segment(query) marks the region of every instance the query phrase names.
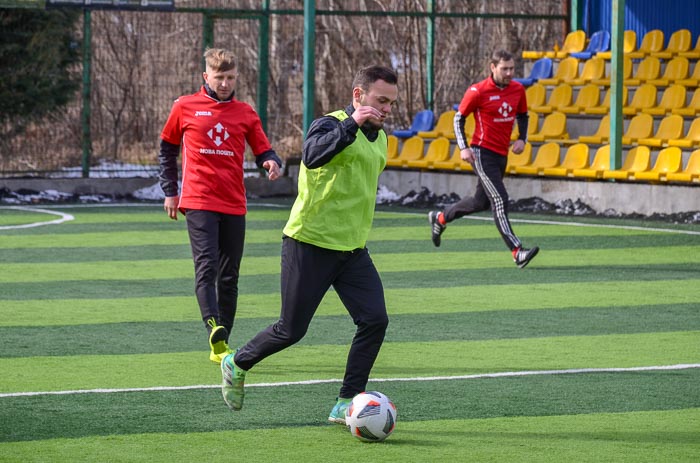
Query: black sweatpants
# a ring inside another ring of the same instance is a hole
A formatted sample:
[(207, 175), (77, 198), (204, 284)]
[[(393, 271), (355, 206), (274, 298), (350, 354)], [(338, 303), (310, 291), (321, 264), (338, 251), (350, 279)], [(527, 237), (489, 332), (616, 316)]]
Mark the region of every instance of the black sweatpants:
[(382, 282), (367, 249), (363, 248), (348, 252), (329, 250), (284, 237), (282, 246), (281, 265), (281, 311), (279, 320), (260, 332), (247, 343), (239, 349), (234, 359), (235, 363), (244, 370), (248, 370), (265, 358), (290, 346), (303, 338), (316, 311), (328, 289), (333, 287), (352, 318), (357, 328), (348, 354), (344, 379), (338, 397), (349, 398), (365, 390), (369, 375), (383, 342), (388, 321)]
[(195, 270), (195, 293), (205, 326), (210, 333), (211, 328), (207, 323), (208, 318), (213, 318), (217, 324), (223, 326), (231, 333), (237, 308), (239, 270), (244, 247), (245, 229), (245, 216), (224, 214), (216, 212), (200, 210), (188, 210), (185, 215), (187, 223)]
[(507, 157), (478, 146), (471, 146), (475, 158), (473, 168), (479, 179), (474, 196), (463, 198), (443, 211), (445, 222), (450, 222), (463, 216), (491, 208), (493, 213), (495, 223), (504, 241), (511, 251), (522, 246), (521, 243), (513, 231), (508, 218), (508, 195), (503, 182), (507, 161)]

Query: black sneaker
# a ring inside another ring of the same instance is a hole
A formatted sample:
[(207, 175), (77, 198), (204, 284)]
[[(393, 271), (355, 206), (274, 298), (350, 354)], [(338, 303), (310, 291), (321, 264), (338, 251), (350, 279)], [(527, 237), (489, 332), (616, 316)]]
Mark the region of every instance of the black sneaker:
[(523, 268), (536, 256), (539, 251), (539, 247), (534, 247), (530, 249), (521, 248), (517, 251), (514, 257), (514, 261), (519, 268)]
[(441, 224), (438, 219), (439, 211), (430, 211), (428, 215), (428, 219), (431, 226), (431, 235), (433, 244), (437, 247), (439, 247), (441, 243), (441, 235), (444, 231), (446, 229), (446, 225)]

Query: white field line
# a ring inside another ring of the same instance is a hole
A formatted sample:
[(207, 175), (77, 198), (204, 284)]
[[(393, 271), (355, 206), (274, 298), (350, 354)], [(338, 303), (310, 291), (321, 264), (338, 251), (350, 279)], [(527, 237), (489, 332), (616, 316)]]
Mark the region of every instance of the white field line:
[(0, 209), (20, 210), (25, 211), (49, 214), (58, 216), (61, 218), (49, 221), (35, 222), (26, 224), (5, 226), (0, 226), (0, 230), (19, 229), (24, 229), (47, 225), (60, 224), (64, 222), (74, 220), (74, 216), (63, 212), (30, 207), (14, 206), (10, 207), (0, 207)]
[[(622, 368), (592, 368), (503, 372), (455, 376), (410, 377), (398, 378), (380, 378), (370, 379), (370, 383), (409, 382), (466, 380), (512, 377), (584, 374), (603, 373), (615, 373), (638, 372), (680, 370), (700, 368), (700, 364), (677, 364), (675, 365), (649, 366)], [(168, 386), (139, 388), (103, 388), (97, 389), (32, 392), (0, 393), (0, 398), (58, 395), (94, 394), (135, 392), (149, 392), (190, 390), (213, 389), (221, 387), (220, 385), (193, 385), (189, 386)], [(342, 383), (342, 379), (325, 379), (321, 380), (312, 380), (285, 382), (248, 384), (245, 388), (266, 387), (282, 387), (302, 385), (312, 385), (332, 383)]]

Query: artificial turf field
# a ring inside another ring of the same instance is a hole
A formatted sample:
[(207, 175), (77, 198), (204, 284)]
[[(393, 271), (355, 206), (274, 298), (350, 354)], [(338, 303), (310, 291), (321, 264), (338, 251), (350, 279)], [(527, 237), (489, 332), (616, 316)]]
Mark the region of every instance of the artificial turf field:
[[(41, 210), (0, 208), (0, 461), (83, 461), (396, 462), (456, 461), (499, 462), (700, 462), (700, 226), (665, 223), (513, 214), (514, 228), (527, 246), (540, 245), (541, 252), (526, 269), (517, 270), (488, 215), (451, 223), (438, 250), (432, 246), (425, 211), (379, 207), (368, 245), (384, 283), (391, 326), (367, 388), (386, 392), (399, 408), (396, 432), (383, 444), (364, 444), (351, 437), (343, 427), (325, 422), (338, 390), (353, 326), (336, 295), (329, 292), (301, 343), (263, 361), (248, 374), (246, 404), (241, 412), (231, 413), (221, 399), (219, 368), (208, 360), (208, 347), (193, 293), (193, 271), (184, 219), (170, 222), (159, 205), (64, 206)], [(288, 215), (289, 200), (274, 205), (250, 202), (237, 317), (231, 344), (241, 343), (276, 319), (279, 309), (279, 260), (281, 231)], [(47, 220), (58, 223), (33, 227), (28, 225)]]

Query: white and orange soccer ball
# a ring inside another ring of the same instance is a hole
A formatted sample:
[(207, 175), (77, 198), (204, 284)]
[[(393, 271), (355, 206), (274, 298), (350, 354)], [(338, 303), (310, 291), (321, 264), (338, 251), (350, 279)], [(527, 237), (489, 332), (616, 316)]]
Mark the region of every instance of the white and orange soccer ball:
[(384, 440), (391, 435), (395, 428), (397, 416), (396, 408), (392, 401), (383, 393), (374, 391), (366, 391), (355, 396), (346, 411), (346, 424), (352, 435), (360, 440), (370, 442), (379, 442)]

